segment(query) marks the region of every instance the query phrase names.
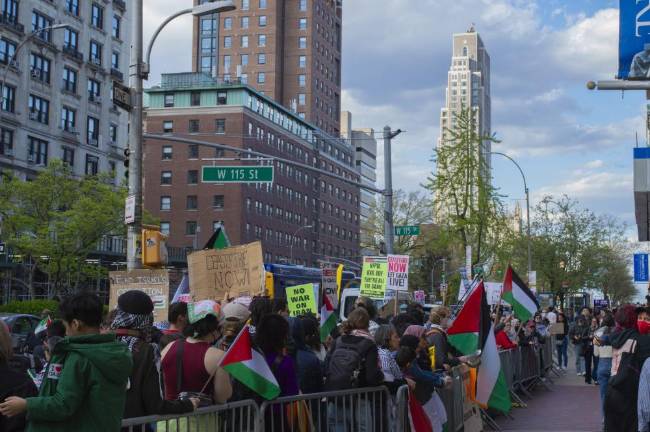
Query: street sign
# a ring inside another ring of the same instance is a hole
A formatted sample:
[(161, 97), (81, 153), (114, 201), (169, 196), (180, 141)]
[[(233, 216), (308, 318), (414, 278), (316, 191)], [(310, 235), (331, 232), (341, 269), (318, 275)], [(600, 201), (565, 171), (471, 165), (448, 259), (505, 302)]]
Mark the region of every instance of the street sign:
[(133, 195), (131, 195), (126, 198), (125, 203), (125, 224), (131, 224), (135, 222), (135, 215), (136, 197)]
[(397, 236), (411, 236), (420, 235), (420, 227), (418, 226), (396, 226), (394, 229), (396, 237)]
[(116, 81), (113, 81), (113, 103), (127, 111), (131, 111), (133, 107), (131, 97), (131, 91), (129, 87), (123, 85)]
[(274, 166), (202, 166), (202, 183), (272, 183), (274, 179)]
[(649, 282), (648, 263), (648, 253), (634, 253), (634, 282)]

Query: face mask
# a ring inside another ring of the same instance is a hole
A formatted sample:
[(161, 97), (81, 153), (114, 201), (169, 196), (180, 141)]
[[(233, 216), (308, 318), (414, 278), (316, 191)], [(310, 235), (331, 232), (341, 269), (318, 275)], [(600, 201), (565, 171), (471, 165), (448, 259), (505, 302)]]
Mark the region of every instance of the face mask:
[(650, 334), (650, 322), (644, 321), (637, 321), (637, 328), (639, 332), (640, 333), (645, 335), (646, 334)]

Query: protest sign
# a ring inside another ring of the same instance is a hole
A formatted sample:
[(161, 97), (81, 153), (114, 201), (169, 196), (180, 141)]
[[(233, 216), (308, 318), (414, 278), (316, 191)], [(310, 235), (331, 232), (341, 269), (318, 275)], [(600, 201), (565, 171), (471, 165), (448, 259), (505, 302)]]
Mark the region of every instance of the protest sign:
[(363, 257), (362, 277), (360, 291), (361, 296), (365, 296), (374, 299), (384, 299), (386, 291), (388, 268), (386, 257)]
[(408, 289), (409, 256), (389, 255), (387, 258), (388, 270), (387, 279), (388, 277), (387, 288), (388, 290), (403, 291), (407, 291)]
[(261, 242), (255, 242), (249, 244), (216, 250), (205, 250), (192, 253), (188, 257), (190, 291), (194, 301), (209, 299), (222, 302), (225, 298), (232, 298), (258, 295), (264, 291), (264, 269)]
[(116, 308), (118, 297), (125, 292), (132, 290), (137, 290), (142, 291), (151, 297), (154, 307), (154, 322), (161, 322), (167, 320), (169, 292), (169, 277), (168, 270), (152, 269), (141, 269), (143, 270), (121, 271), (109, 272), (109, 281), (110, 285), (109, 298), (109, 310)]
[(424, 291), (422, 290), (418, 290), (414, 292), (414, 298), (415, 302), (422, 304), (424, 304), (426, 296)]
[(290, 315), (294, 317), (310, 313), (317, 314), (317, 309), (313, 283), (286, 288), (287, 302)]
[(336, 309), (338, 306), (338, 291), (337, 276), (338, 264), (326, 262), (321, 264), (322, 278), (322, 282), (323, 294), (328, 297), (333, 308)]

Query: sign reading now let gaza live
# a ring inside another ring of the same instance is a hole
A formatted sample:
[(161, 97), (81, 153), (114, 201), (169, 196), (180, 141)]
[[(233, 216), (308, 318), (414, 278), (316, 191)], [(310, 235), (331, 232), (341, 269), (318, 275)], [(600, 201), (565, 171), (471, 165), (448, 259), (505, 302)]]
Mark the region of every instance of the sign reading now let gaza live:
[(619, 57), (618, 79), (642, 80), (646, 80), (650, 79), (650, 0), (620, 0)]

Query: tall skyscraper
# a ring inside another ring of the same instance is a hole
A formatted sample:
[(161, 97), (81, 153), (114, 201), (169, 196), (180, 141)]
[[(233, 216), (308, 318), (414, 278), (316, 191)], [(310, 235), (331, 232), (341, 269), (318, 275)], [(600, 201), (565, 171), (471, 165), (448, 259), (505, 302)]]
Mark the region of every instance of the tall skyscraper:
[[(222, 82), (235, 82), (247, 84), (296, 113), (301, 117), (330, 135), (338, 136), (340, 129), (341, 61), (341, 36), (342, 0), (236, 0), (237, 9), (232, 12), (195, 18), (193, 36), (193, 71), (208, 73)], [(196, 4), (205, 3), (209, 0), (194, 0)]]
[[(451, 65), (448, 75), (448, 82), (445, 105), (441, 110), (440, 125), (440, 136), (437, 144), (439, 148), (447, 143), (449, 139), (446, 129), (453, 129), (455, 124), (455, 117), (463, 108), (470, 109), (474, 116), (478, 134), (482, 136), (491, 135), (491, 107), (490, 84), (490, 57), (481, 38), (472, 26), (467, 32), (453, 35), (452, 58)], [(485, 169), (484, 175), (489, 180), (491, 167), (491, 141), (484, 141), (481, 146), (478, 157), (482, 159), (482, 165)], [(436, 200), (436, 220), (443, 219), (447, 213), (446, 203), (440, 200)]]
[[(114, 106), (111, 100), (112, 80), (122, 81), (128, 68), (130, 43), (130, 8), (124, 0), (82, 2), (70, 0), (57, 2), (37, 0), (2, 0), (0, 14), (0, 75), (6, 82), (2, 89), (2, 102), (0, 108), (0, 167), (11, 169), (21, 178), (31, 178), (52, 159), (60, 159), (72, 167), (74, 173), (79, 176), (108, 172), (113, 173), (115, 183), (122, 182), (124, 150), (127, 139), (128, 115)], [(19, 49), (19, 45), (33, 32), (57, 24), (67, 24), (66, 28), (42, 31)]]

